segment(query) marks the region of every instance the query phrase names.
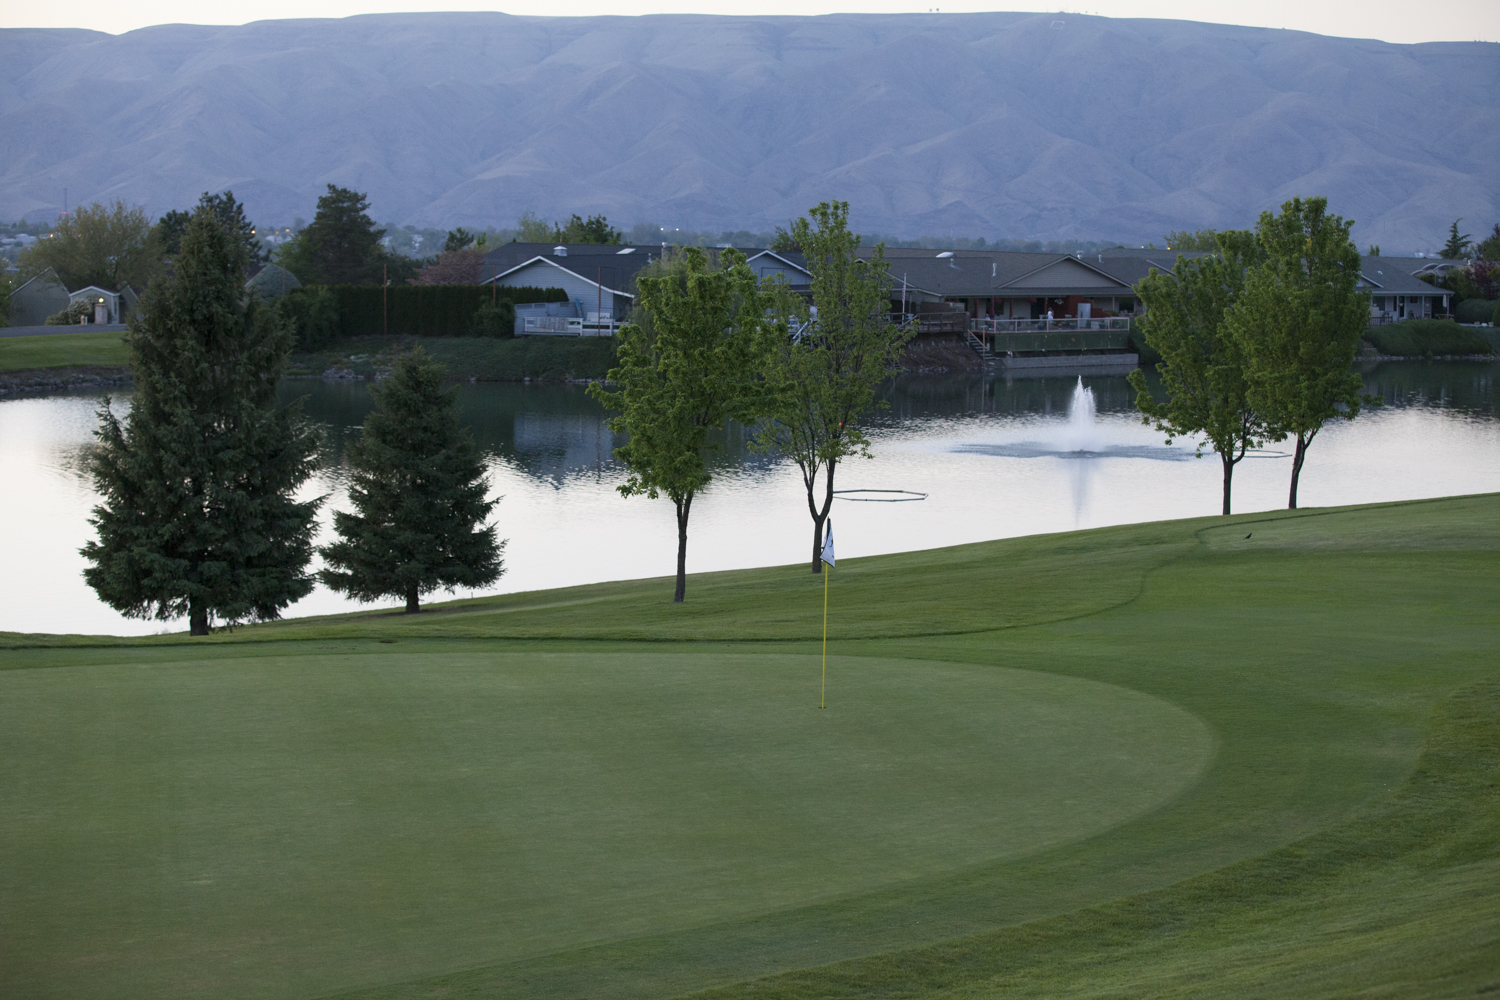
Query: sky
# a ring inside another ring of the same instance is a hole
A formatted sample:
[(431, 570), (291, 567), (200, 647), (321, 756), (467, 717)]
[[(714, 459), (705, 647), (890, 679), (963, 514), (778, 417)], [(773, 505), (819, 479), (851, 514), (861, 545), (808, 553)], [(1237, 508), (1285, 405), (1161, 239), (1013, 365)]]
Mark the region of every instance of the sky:
[[(79, 27), (116, 34), (151, 25), (167, 23), (240, 24), (258, 20), (313, 17), (332, 18), (374, 13), (488, 10), (518, 15), (577, 16), (670, 13), (810, 15), (832, 13), (972, 12), (1002, 9), (981, 0), (758, 0), (736, 3), (719, 0), (480, 0), (276, 0), (138, 0), (50, 0), (46, 4), (0, 3), (0, 27)], [(1435, 41), (1500, 41), (1500, 0), (1451, 0), (1429, 5), (1403, 0), (1088, 0), (1081, 6), (1025, 5), (1024, 10), (1053, 10), (1125, 18), (1165, 18), (1301, 30), (1322, 34), (1370, 38), (1399, 43)]]

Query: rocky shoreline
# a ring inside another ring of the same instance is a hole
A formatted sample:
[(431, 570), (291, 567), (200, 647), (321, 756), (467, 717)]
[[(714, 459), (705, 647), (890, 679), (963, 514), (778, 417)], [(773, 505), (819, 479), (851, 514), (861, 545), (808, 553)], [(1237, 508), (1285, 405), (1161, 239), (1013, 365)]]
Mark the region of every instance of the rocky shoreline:
[(129, 384), (131, 380), (130, 368), (124, 366), (71, 366), (54, 368), (28, 369), (0, 372), (0, 397), (29, 393), (42, 393), (76, 389), (104, 387)]

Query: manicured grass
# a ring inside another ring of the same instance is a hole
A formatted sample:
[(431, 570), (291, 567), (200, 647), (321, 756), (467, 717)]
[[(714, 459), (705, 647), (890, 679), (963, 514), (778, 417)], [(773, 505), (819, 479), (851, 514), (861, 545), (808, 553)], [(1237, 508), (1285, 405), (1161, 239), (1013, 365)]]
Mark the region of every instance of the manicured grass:
[(1493, 353), (1490, 342), (1473, 330), (1450, 321), (1438, 320), (1408, 320), (1387, 326), (1369, 328), (1364, 337), (1382, 354), (1407, 357), (1466, 356)]
[(345, 339), (318, 351), (292, 354), (288, 367), (309, 374), (321, 374), (331, 367), (345, 368), (363, 376), (373, 375), (378, 368), (389, 365), (396, 354), (419, 345), (447, 366), (450, 377), (494, 381), (604, 377), (614, 361), (614, 339), (540, 336), (516, 338), (370, 336)]
[(834, 575), (829, 709), (817, 710), (816, 582), (798, 568), (693, 576), (685, 608), (656, 580), (490, 599), (413, 617), (375, 614), (247, 628), (203, 642), (12, 637), (0, 660), (0, 899), (0, 988), (14, 996), (651, 997), (712, 990), (719, 996), (1467, 996), (1500, 980), (1500, 583), (1500, 496), (1121, 527), (842, 563)]
[(120, 332), (86, 332), (82, 333), (0, 338), (0, 371), (79, 366), (122, 366), (129, 363), (129, 350), (124, 343)]

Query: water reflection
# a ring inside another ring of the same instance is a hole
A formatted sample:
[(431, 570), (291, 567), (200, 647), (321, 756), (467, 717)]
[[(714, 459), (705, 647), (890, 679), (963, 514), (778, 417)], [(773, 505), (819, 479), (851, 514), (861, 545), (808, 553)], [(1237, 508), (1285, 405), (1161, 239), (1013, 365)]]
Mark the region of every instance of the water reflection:
[[(853, 556), (940, 546), (997, 537), (1153, 519), (1217, 514), (1220, 464), (1211, 455), (1195, 460), (1193, 442), (1164, 443), (1133, 411), (1134, 393), (1122, 377), (1084, 378), (1095, 408), (1085, 447), (1068, 420), (1080, 384), (1074, 377), (1015, 380), (976, 375), (906, 377), (885, 390), (890, 405), (872, 424), (874, 458), (841, 465), (838, 488), (903, 489), (931, 494), (922, 504), (836, 504), (841, 555)], [(500, 535), (509, 539), (506, 573), (496, 590), (519, 591), (593, 581), (671, 574), (675, 552), (675, 525), (669, 503), (617, 495), (625, 474), (610, 455), (617, 442), (604, 423), (607, 414), (576, 385), (466, 384), (459, 387), (461, 417), (486, 452)], [(1402, 362), (1364, 365), (1366, 388), (1388, 404), (1320, 433), (1303, 474), (1302, 501), (1308, 506), (1500, 491), (1500, 425), (1494, 386), (1500, 364)], [(142, 633), (180, 625), (127, 621), (97, 602), (82, 581), (78, 548), (89, 538), (88, 513), (97, 500), (83, 470), (96, 422), (97, 394), (84, 393), (0, 401), (0, 560), (12, 571), (0, 579), (0, 630)], [(716, 480), (694, 505), (688, 562), (692, 571), (799, 562), (810, 554), (811, 530), (798, 474), (790, 465), (748, 452), (746, 429), (733, 426), (717, 437)], [(329, 497), (319, 520), (325, 542), (332, 511), (346, 504), (344, 450), (373, 405), (365, 382), (286, 381), (279, 389), (282, 400), (302, 398), (306, 413), (327, 428), (326, 464), (303, 494)], [(1236, 472), (1235, 510), (1246, 511), (1284, 506), (1288, 466), (1285, 449), (1272, 445)], [(321, 588), (290, 610), (295, 615), (340, 611), (354, 606)]]

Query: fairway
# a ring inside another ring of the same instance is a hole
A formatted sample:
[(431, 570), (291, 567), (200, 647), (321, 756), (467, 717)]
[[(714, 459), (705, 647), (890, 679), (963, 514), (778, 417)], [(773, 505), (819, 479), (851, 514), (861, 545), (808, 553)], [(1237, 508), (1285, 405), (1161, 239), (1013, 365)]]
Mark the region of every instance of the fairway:
[(205, 641), (0, 635), (0, 992), (7, 997), (617, 997), (780, 997), (1328, 996), (1469, 997), (1500, 980), (1500, 496), (1135, 525), (840, 562), (827, 710), (818, 710), (819, 656), (808, 636), (822, 588), (799, 567), (712, 574), (690, 580), (688, 606), (670, 604), (670, 581), (647, 580), (457, 603), (415, 617), (374, 613), (239, 629)]

